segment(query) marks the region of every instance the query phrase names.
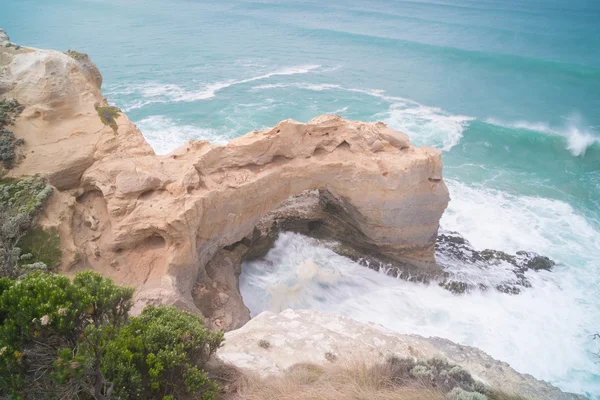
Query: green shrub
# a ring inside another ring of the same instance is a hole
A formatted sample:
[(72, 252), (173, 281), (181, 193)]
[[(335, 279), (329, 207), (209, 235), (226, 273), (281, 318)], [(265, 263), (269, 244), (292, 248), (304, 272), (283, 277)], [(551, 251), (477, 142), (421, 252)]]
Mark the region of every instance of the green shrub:
[(16, 147), (24, 143), (23, 139), (16, 139), (12, 131), (4, 128), (4, 127), (13, 123), (16, 118), (22, 111), (24, 107), (14, 100), (0, 100), (0, 161), (2, 162), (5, 169), (9, 169), (13, 167), (17, 157), (16, 152)]
[(0, 180), (0, 209), (10, 216), (15, 216), (19, 214), (35, 215), (41, 211), (46, 201), (52, 193), (52, 188), (46, 185), (45, 179), (39, 175), (22, 179), (4, 179)]
[[(11, 393), (15, 396), (23, 395), (29, 381), (34, 380), (28, 377), (27, 371), (34, 368), (42, 372), (51, 371), (51, 362), (57, 350), (51, 343), (57, 343), (60, 347), (72, 343), (72, 335), (78, 315), (80, 311), (74, 303), (75, 291), (67, 277), (37, 273), (32, 273), (20, 281), (13, 281), (5, 278), (1, 279), (0, 308), (0, 395)], [(44, 345), (41, 351), (35, 349), (34, 340)], [(48, 363), (39, 360), (49, 356)], [(49, 346), (47, 351), (45, 344)]]
[(45, 203), (52, 194), (52, 188), (46, 185), (44, 178), (35, 176), (26, 178), (21, 180), (9, 179), (0, 180), (0, 277), (7, 277), (16, 278), (34, 269), (46, 269), (46, 261), (56, 264), (55, 260), (60, 259), (60, 253), (57, 233), (48, 232), (42, 235), (39, 231), (32, 234), (43, 242), (38, 243), (24, 241), (29, 249), (35, 250), (40, 259), (35, 259), (36, 255), (24, 253), (19, 245), (21, 241), (28, 232), (36, 226), (37, 218)]
[(0, 377), (0, 396), (12, 393), (13, 397), (38, 398), (73, 398), (82, 392), (101, 399), (108, 385), (100, 371), (101, 359), (108, 343), (114, 338), (125, 323), (132, 303), (133, 289), (116, 285), (110, 280), (90, 271), (79, 272), (72, 282), (65, 276), (35, 272), (19, 280), (0, 279)]
[(0, 129), (0, 162), (1, 160), (5, 169), (9, 169), (13, 167), (16, 156), (16, 139), (11, 131), (4, 129)]
[(0, 100), (0, 128), (5, 127), (3, 126), (11, 125), (24, 109), (24, 106), (20, 105), (16, 100), (12, 99), (6, 100)]
[(456, 387), (469, 391), (477, 391), (479, 386), (468, 372), (456, 365), (450, 364), (446, 359), (435, 357), (425, 361), (418, 361), (410, 371), (410, 375), (416, 378), (420, 379), (433, 386), (443, 390), (448, 391)]
[(101, 107), (97, 107), (97, 112), (102, 122), (106, 125), (112, 127), (113, 131), (117, 132), (118, 128), (116, 120), (120, 115), (121, 110), (119, 108), (112, 106), (105, 106)]
[(223, 342), (223, 332), (212, 332), (205, 328), (201, 319), (184, 311), (180, 311), (173, 307), (156, 307), (148, 306), (139, 317), (132, 318), (116, 339), (109, 344), (102, 365), (102, 370), (107, 379), (113, 381), (115, 394), (118, 399), (152, 399), (181, 398), (187, 395), (193, 395), (195, 399), (212, 400), (218, 391), (216, 384), (209, 380), (207, 373), (201, 369)]
[[(35, 260), (33, 262), (40, 262), (44, 264), (49, 268), (53, 268), (60, 262), (62, 255), (60, 247), (60, 238), (56, 229), (45, 230), (41, 227), (37, 226), (26, 233), (17, 244), (25, 256), (25, 261)], [(19, 257), (23, 265), (29, 262), (24, 262), (24, 256)]]

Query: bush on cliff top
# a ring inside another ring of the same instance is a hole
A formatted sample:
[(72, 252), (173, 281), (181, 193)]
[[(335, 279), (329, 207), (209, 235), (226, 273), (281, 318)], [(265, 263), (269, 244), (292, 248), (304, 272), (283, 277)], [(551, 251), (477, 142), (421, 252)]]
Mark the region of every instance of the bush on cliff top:
[(103, 371), (106, 377), (113, 382), (116, 398), (121, 399), (150, 399), (183, 398), (190, 395), (197, 399), (212, 400), (218, 391), (217, 385), (209, 379), (207, 373), (201, 369), (219, 347), (223, 340), (223, 332), (212, 332), (203, 327), (202, 321), (196, 317), (173, 307), (156, 307), (148, 306), (139, 317), (133, 318), (116, 339), (110, 343), (103, 361)]
[(89, 60), (89, 58), (88, 54), (69, 49), (65, 54), (66, 54), (74, 59), (78, 61), (85, 61)]
[(79, 272), (71, 283), (67, 277), (35, 271), (20, 280), (0, 279), (0, 398), (27, 399), (167, 399), (194, 398), (208, 400), (213, 398), (218, 388), (201, 368), (223, 341), (222, 333), (213, 333), (204, 328), (201, 319), (172, 307), (147, 307), (139, 317), (129, 319), (128, 314), (132, 304), (133, 288), (117, 286), (110, 280), (90, 271)]
[(133, 292), (133, 288), (121, 287), (95, 273), (89, 271), (78, 273), (72, 283), (67, 277), (37, 271), (19, 280), (2, 279), (0, 286), (0, 314), (2, 322), (0, 326), (0, 377), (0, 394), (12, 398), (47, 398), (73, 398), (86, 393), (100, 399), (106, 386), (100, 370), (100, 360), (108, 342), (118, 334), (119, 328), (126, 322)]

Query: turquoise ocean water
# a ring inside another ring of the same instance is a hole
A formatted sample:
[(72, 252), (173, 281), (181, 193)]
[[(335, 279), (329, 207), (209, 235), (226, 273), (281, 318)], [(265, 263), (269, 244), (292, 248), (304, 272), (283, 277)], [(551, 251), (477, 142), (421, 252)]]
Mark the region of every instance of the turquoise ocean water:
[[(363, 286), (353, 297), (311, 302), (309, 293), (291, 306), (318, 308), (380, 323), (399, 331), (441, 336), (481, 348), (519, 369), (566, 389), (600, 399), (600, 367), (593, 358), (600, 345), (589, 336), (600, 329), (600, 2), (591, 0), (440, 0), (422, 1), (368, 0), (291, 1), (281, 0), (246, 1), (162, 0), (5, 0), (0, 3), (0, 24), (18, 45), (88, 52), (104, 75), (103, 91), (110, 102), (122, 108), (140, 128), (157, 152), (166, 153), (190, 139), (207, 139), (221, 143), (254, 129), (268, 127), (287, 117), (305, 122), (322, 113), (336, 113), (350, 119), (384, 122), (409, 134), (415, 145), (430, 144), (444, 150), (445, 177), (453, 197), (441, 228), (459, 231), (477, 247), (514, 251), (525, 248), (550, 256), (559, 263), (554, 272), (533, 275), (534, 287), (517, 296), (483, 293), (449, 297), (435, 288), (396, 282), (386, 277), (376, 284)], [(270, 257), (283, 266), (309, 256), (337, 273), (356, 276), (355, 266), (336, 258), (310, 242), (290, 235)], [(277, 283), (274, 275), (252, 284), (263, 292)], [(245, 297), (259, 295), (244, 287)], [(269, 307), (257, 303), (253, 313)]]

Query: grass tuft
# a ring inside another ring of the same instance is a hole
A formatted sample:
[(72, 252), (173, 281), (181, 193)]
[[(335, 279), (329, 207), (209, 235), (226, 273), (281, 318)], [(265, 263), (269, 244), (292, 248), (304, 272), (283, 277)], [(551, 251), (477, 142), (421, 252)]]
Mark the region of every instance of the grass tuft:
[(386, 362), (369, 365), (364, 362), (339, 362), (335, 364), (319, 365), (307, 363), (296, 364), (286, 370), (282, 375), (266, 377), (262, 379), (256, 376), (239, 373), (237, 377), (227, 379), (231, 384), (225, 394), (225, 400), (263, 400), (267, 399), (288, 400), (508, 400), (525, 400), (524, 398), (507, 394), (487, 387), (473, 379), (466, 371), (439, 358), (434, 358), (426, 361), (391, 356)]

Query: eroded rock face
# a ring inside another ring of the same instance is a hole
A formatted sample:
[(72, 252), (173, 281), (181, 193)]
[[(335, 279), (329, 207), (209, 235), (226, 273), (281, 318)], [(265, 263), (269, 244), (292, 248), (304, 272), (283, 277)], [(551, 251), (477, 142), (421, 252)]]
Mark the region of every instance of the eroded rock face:
[(95, 108), (107, 105), (100, 92), (101, 76), (89, 58), (76, 52), (63, 53), (48, 50), (0, 48), (0, 97), (17, 99), (25, 108), (12, 129), (17, 137), (25, 139), (25, 157), (9, 174), (14, 177), (42, 173), (58, 189), (41, 223), (59, 228), (65, 256), (61, 267), (66, 274), (82, 269), (95, 269), (120, 283), (137, 286), (137, 309), (149, 303), (175, 304), (196, 312), (203, 309), (217, 325), (227, 329), (238, 326), (249, 318), (236, 286), (240, 260), (261, 253), (274, 226), (293, 226), (293, 213), (270, 214), (293, 196), (316, 189), (325, 206), (316, 211), (324, 216), (296, 224), (333, 236), (359, 253), (376, 253), (419, 274), (434, 275), (442, 273), (434, 261), (434, 249), (439, 220), (448, 203), (448, 193), (442, 178), (441, 152), (433, 148), (411, 146), (407, 136), (379, 123), (374, 124), (346, 121), (337, 116), (323, 115), (305, 124), (287, 119), (271, 129), (252, 132), (220, 147), (203, 141), (191, 141), (167, 156), (156, 156), (135, 126), (121, 112), (116, 131), (102, 123)]
[[(382, 362), (391, 356), (427, 359), (438, 356), (448, 359), (451, 363), (459, 365), (472, 374), (474, 378), (492, 387), (530, 399), (551, 400), (584, 399), (584, 397), (563, 392), (549, 384), (525, 374), (519, 374), (506, 363), (495, 360), (484, 352), (475, 348), (459, 345), (448, 340), (439, 338), (426, 338), (416, 335), (404, 335), (396, 333), (374, 324), (363, 324), (348, 318), (314, 311), (301, 311), (287, 310), (277, 314), (265, 312), (254, 318), (240, 329), (225, 334), (225, 344), (217, 353), (218, 358), (239, 368), (264, 376), (280, 374), (294, 364), (303, 363), (328, 364), (332, 362), (342, 363), (354, 360), (364, 361), (368, 363)], [(264, 340), (268, 345), (259, 345)]]

